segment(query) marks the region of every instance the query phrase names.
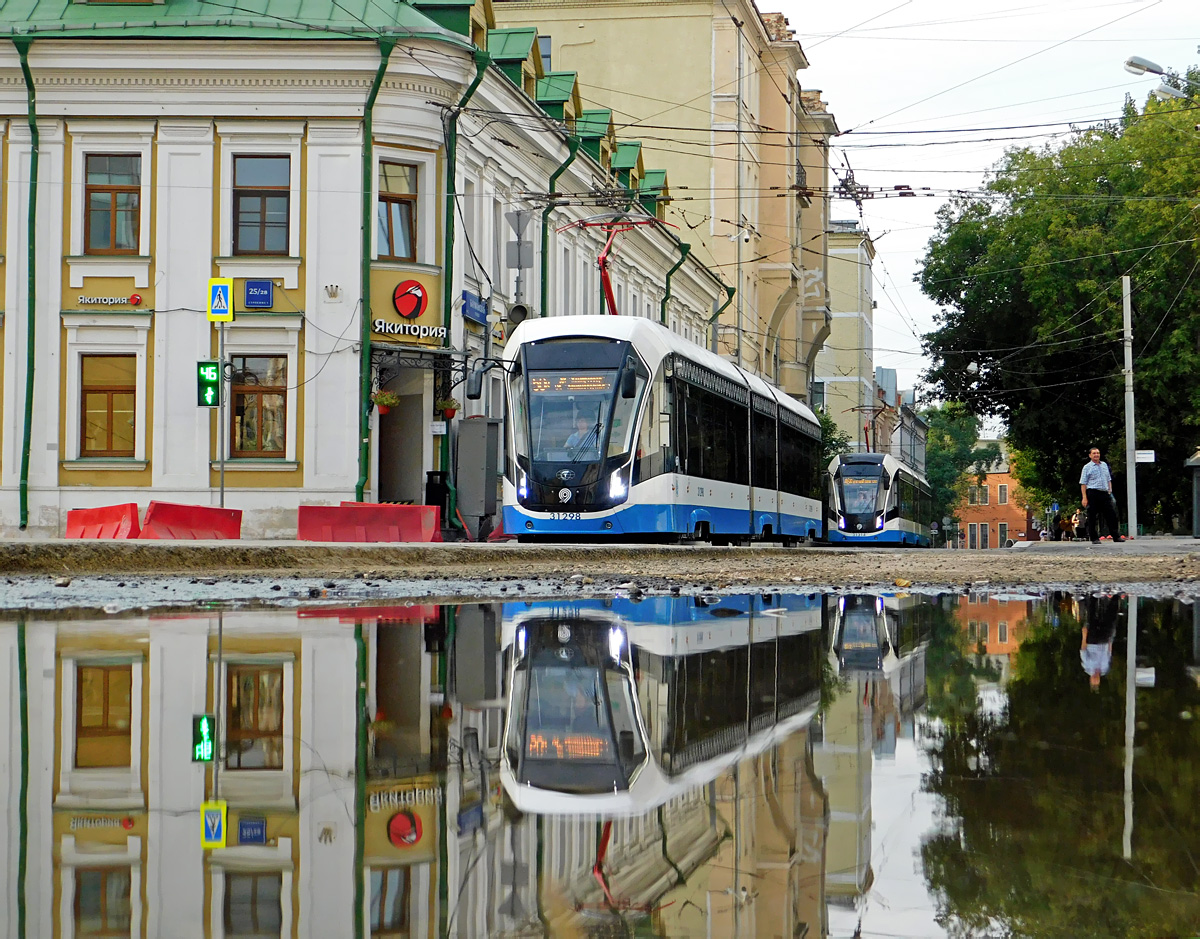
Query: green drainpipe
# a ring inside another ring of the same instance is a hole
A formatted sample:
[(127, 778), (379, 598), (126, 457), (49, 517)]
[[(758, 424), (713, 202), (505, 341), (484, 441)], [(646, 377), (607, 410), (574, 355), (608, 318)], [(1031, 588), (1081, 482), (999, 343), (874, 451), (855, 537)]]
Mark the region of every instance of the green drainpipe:
[(727, 297), (725, 303), (720, 306), (708, 320), (709, 325), (714, 327), (713, 332), (711, 346), (715, 353), (717, 347), (715, 325), (720, 316), (728, 307), (732, 302), (736, 293), (736, 287), (730, 286), (725, 286)]
[(26, 937), (25, 923), (26, 913), (26, 882), (28, 827), (27, 807), (28, 795), (29, 760), (28, 693), (26, 643), (26, 624), (23, 616), (17, 620), (17, 663), (18, 669), (21, 758), (18, 813), (19, 819), (18, 869), (16, 886), (17, 896), (17, 937)]
[(355, 893), (354, 923), (356, 939), (363, 939), (366, 935), (364, 912), (364, 876), (365, 842), (367, 758), (366, 694), (367, 684), (367, 655), (361, 621), (356, 621), (355, 628), (356, 662), (357, 667), (356, 720), (355, 825), (355, 856), (354, 871)]
[(11, 39), (18, 53), (27, 92), (27, 116), (31, 137), (31, 154), (27, 222), (27, 331), (23, 437), (19, 486), (19, 529), (25, 531), (28, 525), (28, 490), (33, 408), (35, 357), (36, 304), (36, 234), (37, 196), (40, 140), (37, 125), (35, 90), (33, 79), (28, 63), (28, 52), (33, 39), (22, 37)]
[[(448, 348), (451, 343), (452, 305), (452, 291), (454, 271), (454, 249), (456, 222), (456, 179), (458, 134), (457, 130), (458, 118), (482, 81), (491, 60), (490, 54), (477, 48), (474, 52), (476, 74), (454, 109), (449, 112), (446, 140), (446, 162), (445, 237), (443, 253), (443, 274), (442, 283), (443, 305), (443, 323), (446, 333), (445, 342)], [(444, 520), (444, 525), (462, 527), (457, 520), (456, 491), (450, 478), (450, 434), (442, 435), (440, 450), (440, 464), (450, 488), (448, 510), (451, 518)]]
[(362, 162), (361, 251), (361, 298), (360, 423), (359, 476), (356, 485), (356, 501), (363, 501), (370, 455), (371, 331), (371, 283), (373, 215), (372, 208), (373, 158), (373, 110), (396, 40), (391, 38), (379, 38), (380, 61), (364, 107)]
[[(542, 213), (540, 277), (540, 307), (538, 313), (539, 317), (547, 316), (548, 298), (548, 255), (549, 245), (548, 218), (554, 207), (553, 199), (551, 199)], [(582, 142), (580, 137), (572, 135), (567, 138), (568, 156), (549, 177), (548, 194), (553, 195), (558, 180), (575, 159)]]
[(660, 313), (660, 323), (665, 326), (667, 322), (667, 312), (668, 302), (671, 297), (671, 281), (673, 276), (683, 264), (690, 253), (691, 244), (680, 242), (678, 246), (680, 251), (680, 257), (667, 273), (665, 280), (665, 293), (661, 302)]

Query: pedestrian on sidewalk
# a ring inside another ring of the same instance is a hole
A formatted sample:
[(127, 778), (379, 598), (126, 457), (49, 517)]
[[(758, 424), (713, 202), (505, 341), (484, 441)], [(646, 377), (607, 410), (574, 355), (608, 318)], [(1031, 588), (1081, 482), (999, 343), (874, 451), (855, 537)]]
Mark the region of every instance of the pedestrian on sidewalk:
[(1119, 534), (1118, 522), (1112, 490), (1112, 477), (1107, 463), (1101, 460), (1101, 453), (1098, 447), (1092, 447), (1089, 452), (1089, 461), (1082, 470), (1080, 480), (1083, 507), (1087, 510), (1087, 534), (1093, 544), (1100, 543), (1100, 523), (1102, 515), (1115, 543), (1126, 540)]

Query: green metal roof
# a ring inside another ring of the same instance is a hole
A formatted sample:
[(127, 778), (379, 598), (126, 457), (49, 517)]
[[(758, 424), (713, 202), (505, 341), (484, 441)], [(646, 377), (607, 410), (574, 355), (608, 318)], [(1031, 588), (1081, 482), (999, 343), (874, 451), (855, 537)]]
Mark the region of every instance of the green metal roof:
[(577, 72), (555, 71), (547, 74), (537, 82), (536, 91), (536, 100), (540, 103), (565, 103), (573, 98), (577, 81)]
[(644, 192), (648, 190), (660, 191), (666, 187), (667, 177), (667, 171), (664, 169), (648, 169), (639, 183), (639, 189)]
[(529, 56), (537, 37), (537, 28), (530, 27), (526, 28), (496, 29), (489, 30), (487, 35), (488, 51), (494, 62), (525, 61)]
[(583, 138), (607, 137), (612, 125), (612, 111), (608, 109), (593, 109), (583, 111), (576, 121), (575, 129), (576, 135)]
[(635, 168), (638, 164), (640, 156), (641, 141), (625, 141), (619, 143), (611, 161), (611, 169), (616, 170), (627, 170)]
[(160, 3), (86, 3), (69, 0), (4, 0), (0, 17), (0, 36), (99, 38), (155, 38), (188, 39), (214, 37), (238, 39), (356, 38), (369, 39), (381, 36), (433, 38), (469, 48), (469, 40), (443, 28), (405, 2), (370, 0), (168, 0)]

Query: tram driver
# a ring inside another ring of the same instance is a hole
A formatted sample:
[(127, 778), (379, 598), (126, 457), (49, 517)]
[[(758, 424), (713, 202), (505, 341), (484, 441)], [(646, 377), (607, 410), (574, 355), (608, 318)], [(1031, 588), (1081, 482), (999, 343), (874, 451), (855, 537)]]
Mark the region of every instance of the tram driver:
[(591, 423), (581, 411), (575, 417), (575, 430), (568, 437), (565, 443), (566, 448), (577, 453), (586, 450), (595, 449), (598, 445), (602, 428), (600, 422)]

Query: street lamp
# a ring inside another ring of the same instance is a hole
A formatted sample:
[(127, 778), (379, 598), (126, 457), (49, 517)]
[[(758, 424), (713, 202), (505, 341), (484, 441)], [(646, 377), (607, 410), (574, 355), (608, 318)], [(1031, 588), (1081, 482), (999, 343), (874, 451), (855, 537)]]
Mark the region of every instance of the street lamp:
[(1163, 68), (1152, 61), (1139, 56), (1132, 56), (1124, 62), (1124, 67), (1127, 72), (1141, 76), (1147, 73), (1162, 76), (1164, 80), (1152, 93), (1161, 100), (1172, 98), (1185, 98), (1186, 94), (1167, 83), (1166, 79), (1183, 82), (1199, 89), (1200, 84)]

